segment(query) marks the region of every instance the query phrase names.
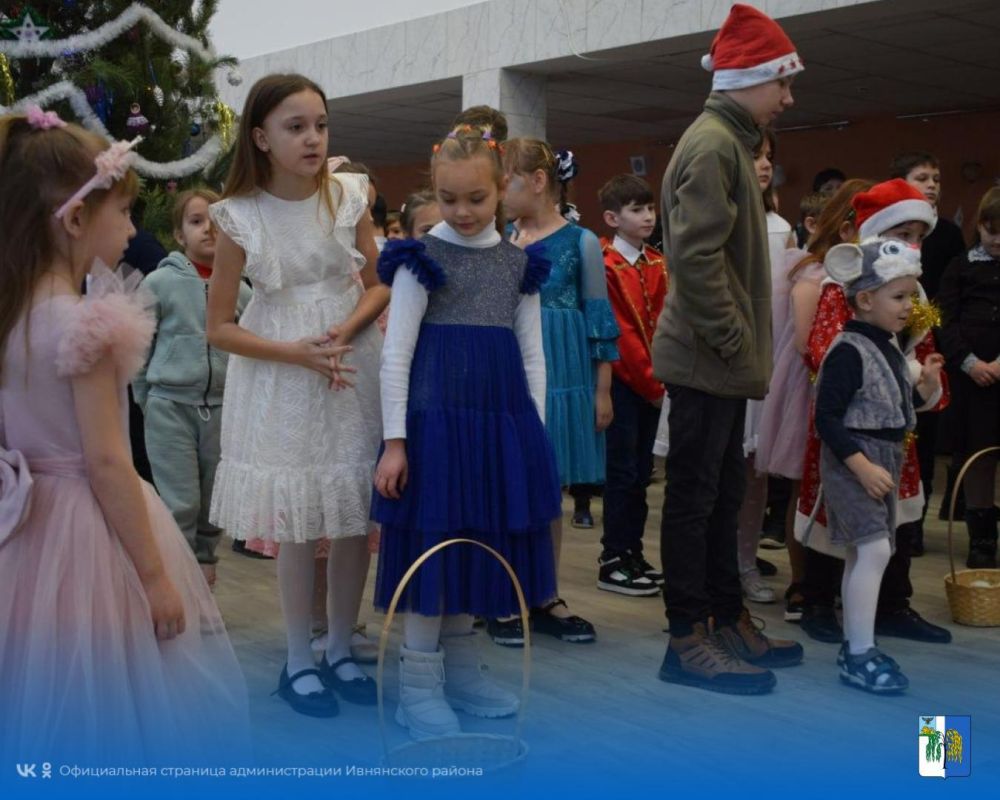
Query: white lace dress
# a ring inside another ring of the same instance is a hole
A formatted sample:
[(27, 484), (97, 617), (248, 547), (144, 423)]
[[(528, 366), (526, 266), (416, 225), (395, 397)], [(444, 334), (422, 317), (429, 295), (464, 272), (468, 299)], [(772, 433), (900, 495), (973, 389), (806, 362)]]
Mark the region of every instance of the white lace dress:
[[(287, 543), (367, 534), (373, 471), (382, 434), (378, 375), (382, 336), (373, 324), (354, 339), (347, 362), (356, 367), (355, 388), (333, 392), (320, 374), (302, 367), (236, 356), (230, 358), (223, 407), (220, 460), (213, 491), (210, 519), (237, 539), (259, 538)], [(367, 177), (347, 174), (337, 177), (332, 189), (338, 211), (334, 226), (318, 193), (304, 201), (285, 201), (265, 192), (222, 200), (210, 207), (212, 220), (246, 252), (245, 276), (254, 284), (254, 295), (238, 324), (262, 337), (283, 342), (324, 334), (331, 325), (348, 318), (363, 292), (355, 277), (365, 260), (355, 247), (355, 225), (367, 208)]]

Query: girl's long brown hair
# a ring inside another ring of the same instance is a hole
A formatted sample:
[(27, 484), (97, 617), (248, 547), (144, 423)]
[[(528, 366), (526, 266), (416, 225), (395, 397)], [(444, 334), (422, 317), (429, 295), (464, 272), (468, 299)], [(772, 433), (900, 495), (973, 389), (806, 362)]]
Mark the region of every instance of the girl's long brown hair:
[(852, 201), (856, 194), (868, 190), (876, 184), (873, 180), (854, 178), (845, 181), (826, 203), (819, 215), (816, 229), (807, 242), (806, 247), (808, 254), (790, 270), (789, 277), (794, 276), (799, 270), (812, 263), (822, 263), (828, 251), (834, 246), (842, 242), (840, 233), (844, 222), (853, 222), (854, 216)]
[(754, 160), (760, 157), (764, 150), (766, 144), (770, 149), (770, 156), (769, 160), (772, 165), (772, 179), (767, 188), (762, 191), (762, 197), (766, 212), (776, 212), (777, 208), (774, 195), (775, 189), (773, 182), (773, 166), (777, 157), (777, 144), (776, 135), (773, 129), (769, 126), (762, 129), (762, 137), (760, 143), (753, 154)]
[[(240, 121), (233, 161), (223, 189), (223, 198), (253, 195), (270, 181), (272, 168), (268, 155), (258, 148), (253, 139), (254, 128), (261, 128), (269, 114), (288, 97), (303, 91), (315, 92), (327, 108), (327, 100), (324, 90), (316, 83), (303, 75), (293, 74), (273, 74), (262, 77), (252, 86), (245, 102)], [(317, 188), (333, 220), (337, 215), (329, 190), (330, 180), (328, 169), (324, 163), (317, 173), (316, 180)]]
[[(9, 335), (30, 304), (38, 282), (51, 267), (57, 255), (53, 233), (57, 224), (54, 218), (54, 211), (95, 174), (95, 157), (110, 145), (107, 140), (76, 125), (44, 130), (32, 128), (23, 114), (0, 117), (0, 377), (2, 377), (2, 358)], [(96, 209), (111, 193), (135, 196), (138, 190), (138, 180), (134, 172), (130, 171), (110, 189), (91, 191), (83, 201), (85, 210)]]

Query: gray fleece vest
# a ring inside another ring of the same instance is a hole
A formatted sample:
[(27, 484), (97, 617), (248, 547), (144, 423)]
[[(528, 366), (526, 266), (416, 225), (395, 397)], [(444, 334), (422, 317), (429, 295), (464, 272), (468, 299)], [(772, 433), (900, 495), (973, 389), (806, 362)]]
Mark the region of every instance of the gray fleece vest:
[[(849, 403), (844, 419), (844, 424), (847, 428), (857, 430), (870, 430), (891, 428), (913, 430), (916, 421), (911, 392), (901, 392), (899, 384), (890, 364), (874, 342), (866, 336), (850, 331), (843, 331), (835, 339), (828, 352), (841, 342), (854, 346), (861, 356), (863, 379), (862, 385)], [(908, 374), (904, 358), (901, 352), (898, 356), (901, 362), (904, 376)]]

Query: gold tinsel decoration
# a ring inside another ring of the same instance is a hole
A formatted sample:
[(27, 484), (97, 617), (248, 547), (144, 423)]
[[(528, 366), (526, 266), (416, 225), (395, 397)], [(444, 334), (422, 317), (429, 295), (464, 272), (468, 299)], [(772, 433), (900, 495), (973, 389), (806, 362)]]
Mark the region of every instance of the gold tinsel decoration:
[(235, 115), (232, 109), (227, 104), (220, 100), (216, 100), (215, 106), (215, 110), (217, 118), (217, 132), (220, 137), (224, 150), (228, 150), (233, 140), (233, 134), (235, 123)]
[(0, 52), (0, 87), (2, 87), (4, 98), (4, 105), (10, 106), (14, 103), (15, 97), (15, 86), (10, 68), (10, 64), (6, 55)]
[(907, 431), (904, 435), (904, 439), (903, 443), (904, 447), (904, 452), (908, 451), (913, 444), (918, 440), (918, 436), (915, 432), (911, 431)]
[(942, 319), (940, 309), (932, 302), (918, 299), (914, 299), (912, 310), (905, 328), (906, 332), (911, 335), (941, 326)]

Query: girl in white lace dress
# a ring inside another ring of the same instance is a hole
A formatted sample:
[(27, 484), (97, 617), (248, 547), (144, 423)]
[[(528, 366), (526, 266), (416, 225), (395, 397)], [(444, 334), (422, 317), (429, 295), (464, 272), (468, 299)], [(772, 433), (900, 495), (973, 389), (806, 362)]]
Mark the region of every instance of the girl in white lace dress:
[[(335, 691), (346, 701), (375, 703), (374, 683), (350, 659), (351, 628), (357, 616), (368, 565), (366, 540), (374, 463), (381, 436), (378, 377), (381, 335), (372, 324), (388, 301), (388, 289), (378, 282), (372, 224), (367, 212), (367, 178), (353, 174), (329, 178), (326, 162), (328, 137), (325, 95), (315, 83), (299, 75), (273, 75), (260, 79), (250, 90), (241, 120), (237, 149), (222, 200), (209, 209), (219, 231), (208, 309), (208, 337), (213, 345), (233, 353), (227, 378), (222, 426), (221, 460), (214, 485), (211, 519), (237, 539), (260, 537), (280, 542), (278, 580), (289, 651), (277, 691), (296, 711), (317, 717), (337, 714)], [(315, 545), (323, 538), (332, 538), (328, 577), (329, 640), (323, 660), (316, 670), (310, 644)], [(233, 321), (238, 285), (244, 274), (256, 290), (238, 325)]]

